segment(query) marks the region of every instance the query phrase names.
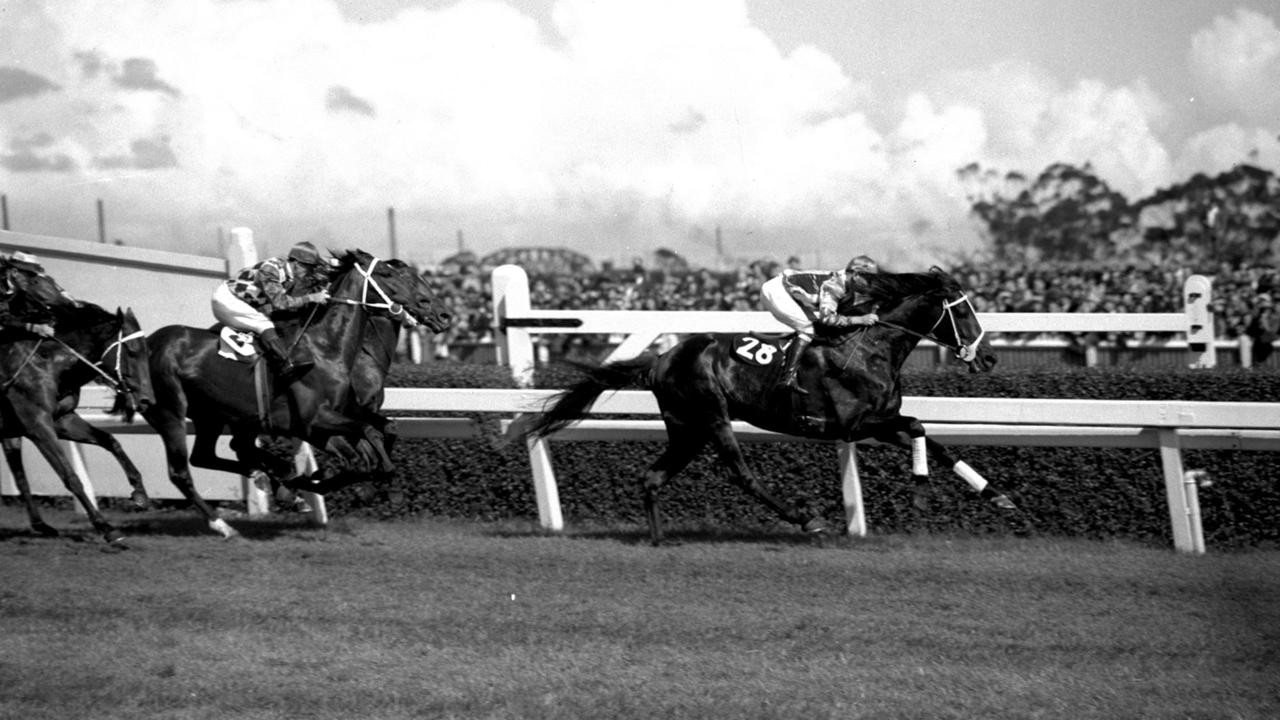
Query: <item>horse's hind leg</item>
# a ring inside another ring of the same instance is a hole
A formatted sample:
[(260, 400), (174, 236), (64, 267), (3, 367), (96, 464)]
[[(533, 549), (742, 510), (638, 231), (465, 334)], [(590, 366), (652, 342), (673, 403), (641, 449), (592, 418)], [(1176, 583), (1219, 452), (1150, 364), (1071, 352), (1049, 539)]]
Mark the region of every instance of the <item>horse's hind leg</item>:
[(728, 420), (714, 422), (713, 439), (722, 460), (731, 470), (733, 482), (766, 505), (785, 520), (801, 527), (804, 532), (817, 534), (825, 532), (826, 528), (820, 517), (813, 515), (805, 516), (794, 506), (779, 499), (768, 491), (748, 466)]
[(120, 465), (132, 489), (131, 502), (139, 509), (149, 508), (150, 501), (143, 484), (141, 473), (125, 452), (121, 445), (114, 435), (91, 425), (76, 413), (72, 412), (56, 419), (56, 428), (60, 438), (80, 443), (94, 444), (110, 452)]
[(644, 507), (650, 530), (652, 545), (659, 546), (663, 540), (660, 515), (657, 498), (658, 491), (665, 483), (684, 469), (697, 455), (708, 441), (704, 434), (696, 432), (690, 432), (688, 428), (673, 427), (668, 425), (669, 444), (662, 454), (650, 467), (646, 473), (642, 488)]
[(59, 476), (67, 489), (75, 496), (92, 524), (103, 536), (108, 543), (116, 544), (124, 539), (123, 533), (111, 525), (89, 497), (74, 469), (59, 444), (51, 419), (46, 419), (42, 422), (38, 421), (26, 424), (30, 434), (28, 436), (40, 451), (46, 460)]
[(22, 460), (21, 451), (21, 438), (5, 438), (2, 443), (6, 459), (14, 478), (14, 482), (26, 508), (30, 525), (35, 532), (48, 537), (53, 537), (59, 534), (56, 529), (44, 522), (34, 502), (29, 483)]

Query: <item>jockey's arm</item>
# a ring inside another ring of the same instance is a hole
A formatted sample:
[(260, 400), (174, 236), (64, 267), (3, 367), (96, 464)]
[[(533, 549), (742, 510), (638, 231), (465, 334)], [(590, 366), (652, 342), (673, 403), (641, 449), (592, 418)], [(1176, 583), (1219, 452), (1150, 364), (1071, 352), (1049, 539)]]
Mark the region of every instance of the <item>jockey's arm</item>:
[(839, 302), (851, 291), (846, 284), (843, 273), (837, 273), (822, 284), (820, 291), (819, 306), (816, 319), (817, 323), (831, 327), (841, 328), (855, 326), (867, 326), (875, 324), (878, 320), (878, 316), (873, 312), (862, 314), (841, 315), (838, 311)]
[[(257, 279), (258, 284), (269, 303), (272, 311), (285, 311), (298, 309), (310, 303), (323, 301), (320, 297), (315, 297), (321, 293), (314, 293), (298, 296), (291, 295), (284, 284), (285, 279), (278, 269), (272, 265), (267, 264), (259, 271)], [(326, 300), (328, 293), (324, 293)]]

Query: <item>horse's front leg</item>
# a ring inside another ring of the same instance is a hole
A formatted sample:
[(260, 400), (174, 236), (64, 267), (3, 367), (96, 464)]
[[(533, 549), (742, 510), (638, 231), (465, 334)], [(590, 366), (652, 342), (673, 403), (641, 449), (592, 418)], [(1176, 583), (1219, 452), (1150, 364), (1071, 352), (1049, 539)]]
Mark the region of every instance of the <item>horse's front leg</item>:
[(91, 425), (74, 411), (56, 418), (56, 429), (60, 438), (74, 442), (97, 445), (111, 453), (121, 467), (132, 489), (130, 500), (137, 509), (149, 508), (150, 501), (145, 489), (140, 471), (125, 452), (122, 446), (114, 435)]
[(915, 417), (899, 416), (882, 423), (883, 427), (870, 435), (881, 442), (910, 449), (912, 454), (912, 474), (914, 482), (914, 505), (923, 511), (928, 509), (929, 464), (930, 457), (947, 467), (973, 487), (981, 496), (1002, 509), (1017, 509), (1007, 495), (991, 486), (987, 480), (965, 462), (956, 460), (943, 445), (927, 437), (923, 424)]
[(56, 529), (44, 522), (31, 493), (29, 481), (25, 473), (21, 452), (21, 438), (3, 438), (3, 447), (6, 460), (14, 477), (14, 481), (27, 511), (30, 526), (38, 534), (48, 537), (54, 537), (59, 534)]
[[(239, 537), (239, 533), (233, 528), (213, 510), (197, 491), (190, 470), (187, 448), (186, 418), (154, 406), (152, 410), (145, 414), (146, 419), (161, 437), (164, 445), (170, 481), (181, 493), (204, 517), (210, 529), (218, 533), (225, 538)], [(216, 432), (212, 438), (216, 442)], [(197, 443), (201, 440), (197, 434)]]

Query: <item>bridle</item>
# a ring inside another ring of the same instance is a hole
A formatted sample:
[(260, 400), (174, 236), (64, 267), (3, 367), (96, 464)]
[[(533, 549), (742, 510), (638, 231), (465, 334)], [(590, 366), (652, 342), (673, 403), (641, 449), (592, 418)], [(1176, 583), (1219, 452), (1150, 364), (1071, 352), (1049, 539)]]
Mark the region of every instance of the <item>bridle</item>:
[[(976, 311), (966, 294), (962, 292), (957, 298), (943, 302), (939, 316), (927, 332), (921, 333), (892, 322), (880, 320), (876, 323), (914, 336), (921, 339), (929, 340), (953, 351), (962, 362), (973, 362), (977, 356), (977, 348), (986, 333), (979, 323), (980, 330), (976, 338), (970, 343), (962, 343), (958, 325), (955, 316), (954, 308), (962, 304), (968, 306), (976, 321)], [(948, 322), (956, 343), (950, 343), (940, 340), (936, 334), (937, 328), (943, 324), (944, 320)]]
[[(117, 339), (107, 346), (97, 363), (91, 361), (55, 335), (52, 339), (80, 361), (88, 365), (112, 387), (116, 392), (132, 396), (133, 391), (124, 380), (123, 371), (123, 351), (125, 343), (146, 336), (142, 330), (135, 331), (126, 336), (122, 326), (117, 335)], [(113, 350), (117, 350), (113, 369), (114, 375), (102, 369), (107, 357)]]
[[(367, 268), (360, 265), (359, 261), (354, 262), (354, 267), (363, 277), (360, 299), (344, 298), (330, 298), (330, 302), (354, 305), (374, 309), (386, 309), (391, 316), (403, 316), (400, 321), (409, 327), (415, 327), (419, 324), (417, 319), (410, 313), (405, 312), (404, 306), (392, 300), (373, 276), (373, 271), (380, 259), (375, 257), (371, 259)], [(371, 288), (381, 301), (369, 301)]]

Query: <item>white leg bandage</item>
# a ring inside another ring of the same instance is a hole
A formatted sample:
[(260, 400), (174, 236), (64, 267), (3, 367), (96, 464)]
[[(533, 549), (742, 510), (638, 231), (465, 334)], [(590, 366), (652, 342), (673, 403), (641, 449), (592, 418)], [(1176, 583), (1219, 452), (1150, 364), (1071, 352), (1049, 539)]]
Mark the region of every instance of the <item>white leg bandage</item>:
[(928, 475), (928, 463), (926, 445), (926, 439), (923, 437), (917, 437), (912, 439), (912, 452), (913, 474), (918, 475)]
[(976, 490), (980, 492), (987, 487), (988, 483), (983, 477), (964, 462), (959, 460), (953, 467), (953, 471), (972, 486)]

